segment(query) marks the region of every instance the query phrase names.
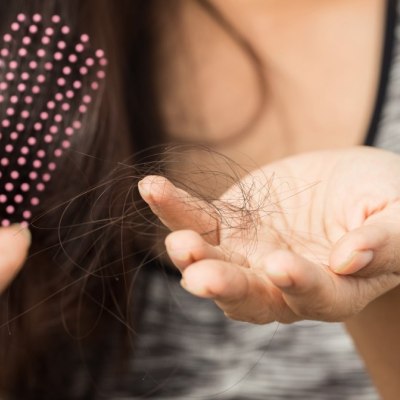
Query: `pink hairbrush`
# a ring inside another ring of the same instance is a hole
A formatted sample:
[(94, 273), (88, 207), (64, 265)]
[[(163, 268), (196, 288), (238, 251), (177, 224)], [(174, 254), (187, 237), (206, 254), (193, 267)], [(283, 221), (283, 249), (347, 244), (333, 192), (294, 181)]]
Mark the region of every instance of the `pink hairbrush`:
[(7, 227), (12, 223), (21, 223), (27, 225), (40, 201), (41, 197), (65, 153), (71, 146), (73, 138), (82, 130), (89, 108), (93, 103), (105, 77), (105, 69), (107, 62), (103, 49), (95, 50), (91, 48), (89, 35), (85, 34), (78, 36), (67, 26), (63, 24), (59, 15), (53, 15), (48, 21), (40, 14), (31, 15), (19, 14), (15, 22), (11, 24), (11, 31), (3, 36), (3, 44), (0, 48), (0, 224)]

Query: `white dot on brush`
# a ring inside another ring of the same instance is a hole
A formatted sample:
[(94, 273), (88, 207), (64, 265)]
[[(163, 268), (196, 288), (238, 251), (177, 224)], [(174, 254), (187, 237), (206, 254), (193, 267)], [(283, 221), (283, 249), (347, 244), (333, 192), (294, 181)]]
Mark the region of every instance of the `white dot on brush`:
[(43, 125), (40, 123), (38, 122), (34, 124), (34, 128), (37, 132), (38, 131), (42, 130)]
[(43, 174), (42, 178), (44, 182), (49, 182), (51, 179), (51, 175), (48, 173), (44, 173), (46, 174)]
[(3, 37), (4, 42), (7, 43), (8, 43), (12, 41), (12, 35), (8, 34), (5, 34)]
[(6, 191), (9, 192), (10, 192), (14, 190), (14, 185), (10, 182), (6, 183), (4, 186)]
[(18, 50), (18, 55), (21, 57), (26, 57), (28, 54), (28, 50), (26, 50), (26, 49), (22, 47), (22, 48)]
[(55, 24), (56, 24), (60, 23), (61, 19), (62, 18), (58, 15), (53, 15), (51, 19), (51, 21)]
[(9, 144), (5, 146), (5, 150), (7, 153), (11, 153), (14, 149), (14, 147), (10, 144)]
[(17, 104), (19, 100), (18, 97), (18, 96), (13, 95), (12, 97), (11, 95), (10, 102), (13, 104)]
[(63, 153), (61, 149), (56, 149), (54, 152), (54, 156), (57, 158), (61, 157)]
[(30, 76), (29, 73), (25, 72), (24, 71), (21, 75), (22, 80), (26, 81), (29, 80)]
[(43, 192), (45, 189), (45, 185), (43, 183), (39, 183), (36, 185), (36, 189), (40, 192)]
[(66, 47), (66, 42), (64, 41), (60, 41), (57, 43), (57, 47), (61, 50), (64, 50)]
[(14, 213), (15, 211), (15, 207), (11, 205), (10, 205), (6, 207), (6, 212), (10, 215)]
[(11, 127), (10, 126), (11, 124), (9, 120), (8, 119), (4, 119), (2, 122), (2, 126), (5, 128)]
[(26, 84), (22, 83), (21, 83), (17, 86), (17, 90), (20, 92), (24, 92), (26, 89)]
[(16, 22), (15, 22), (11, 24), (11, 30), (15, 32), (19, 30), (20, 28), (20, 24)]
[(82, 125), (83, 124), (79, 121), (74, 121), (72, 125), (74, 129), (81, 129)]
[(38, 150), (37, 155), (39, 158), (44, 158), (46, 154), (46, 152), (42, 149), (40, 150)]
[(10, 138), (13, 140), (17, 140), (19, 136), (17, 132), (13, 132), (10, 134)]
[(25, 110), (24, 109), (21, 113), (22, 118), (27, 119), (31, 116), (30, 115), (29, 111)]
[(47, 107), (49, 110), (53, 110), (56, 106), (55, 102), (54, 101), (50, 101), (47, 103)]
[(66, 75), (70, 75), (72, 71), (71, 67), (67, 66), (63, 68), (63, 74)]
[(63, 103), (61, 107), (63, 111), (67, 112), (68, 111), (69, 111), (71, 107), (70, 104), (67, 103)]
[(62, 101), (64, 97), (62, 93), (56, 93), (55, 98), (57, 101)]
[(29, 68), (32, 70), (36, 69), (38, 65), (36, 61), (31, 61), (29, 64)]
[(18, 62), (14, 60), (12, 61), (10, 61), (9, 65), (10, 69), (14, 70), (18, 68)]
[(107, 66), (108, 64), (108, 60), (106, 58), (102, 58), (101, 60), (100, 58), (99, 64), (102, 66)]
[(68, 26), (64, 26), (61, 28), (61, 32), (65, 35), (68, 35), (70, 32), (70, 28)]
[(67, 127), (65, 131), (66, 135), (68, 136), (72, 136), (74, 133), (74, 131), (72, 127)]
[(79, 107), (79, 111), (81, 114), (85, 114), (87, 111), (87, 106), (83, 105), (80, 105)]
[(99, 58), (103, 58), (105, 54), (103, 50), (102, 49), (98, 49), (95, 53), (96, 57)]
[(23, 132), (25, 129), (25, 125), (22, 123), (18, 123), (16, 127), (17, 131), (19, 132)]
[(21, 154), (25, 155), (29, 154), (29, 148), (26, 146), (22, 146), (20, 150)]
[(42, 44), (45, 45), (46, 45), (50, 44), (51, 40), (48, 36), (44, 36), (42, 39)]
[(2, 204), (6, 203), (8, 199), (6, 195), (2, 194), (0, 196), (0, 203)]
[(48, 120), (49, 116), (50, 115), (46, 112), (42, 112), (40, 115), (40, 118), (43, 120)]
[(75, 81), (73, 84), (73, 87), (78, 90), (81, 89), (82, 85), (83, 84), (79, 81)]
[(4, 157), (5, 158), (3, 158), (0, 160), (0, 164), (3, 166), (8, 166), (9, 164), (9, 159)]
[(17, 161), (17, 162), (20, 166), (24, 166), (26, 163), (26, 159), (23, 157), (19, 157)]
[(28, 142), (29, 145), (33, 146), (37, 143), (37, 139), (34, 137), (29, 137), (27, 142)]
[(3, 103), (4, 101), (4, 96), (2, 95), (0, 95), (0, 103)]
[(57, 80), (57, 84), (60, 86), (65, 86), (66, 84), (66, 80), (64, 78), (60, 78)]
[(18, 179), (20, 175), (18, 171), (12, 171), (10, 175), (12, 179), (16, 180), (17, 179)]
[(45, 135), (44, 139), (45, 143), (51, 143), (53, 141), (53, 137), (50, 135)]
[(32, 93), (35, 94), (41, 93), (40, 92), (40, 87), (36, 85), (37, 86), (33, 86), (32, 89)]
[(0, 54), (2, 57), (8, 57), (9, 53), (9, 50), (7, 49), (1, 49)]
[(32, 41), (30, 37), (28, 36), (27, 36), (23, 38), (22, 41), (23, 45), (28, 46), (30, 45)]
[(9, 227), (11, 224), (12, 223), (8, 220), (7, 219), (3, 219), (1, 225), (4, 227)]
[(39, 177), (38, 176), (37, 172), (33, 171), (29, 173), (29, 177), (31, 180), (35, 180)]
[(61, 61), (63, 58), (63, 56), (61, 52), (56, 52), (54, 55), (54, 59), (58, 61)]
[(15, 203), (20, 204), (22, 203), (24, 199), (22, 195), (19, 194), (15, 196), (14, 199)]
[(25, 219), (30, 219), (32, 215), (32, 214), (31, 212), (26, 210), (27, 211), (22, 212), (24, 213), (22, 214)]
[(92, 58), (87, 58), (85, 63), (86, 63), (87, 66), (92, 67), (95, 63), (94, 59)]
[(71, 146), (70, 142), (68, 141), (63, 141), (62, 143), (62, 147), (65, 149), (69, 149)]
[(80, 39), (83, 43), (87, 43), (91, 40), (90, 39), (89, 35), (85, 34), (82, 34)]
[(73, 54), (71, 54), (68, 58), (69, 62), (74, 63), (76, 63), (78, 59), (77, 55)]
[(50, 162), (52, 163), (49, 163), (48, 168), (50, 171), (54, 171), (56, 168), (56, 164), (54, 162)]
[(26, 15), (22, 13), (20, 13), (19, 15), (18, 13), (17, 20), (20, 22), (24, 22), (26, 19)]
[(37, 56), (40, 58), (42, 58), (46, 56), (46, 51), (43, 49), (39, 49), (37, 52)]
[(8, 83), (4, 82), (0, 82), (0, 90), (4, 90), (3, 91), (8, 89)]
[(38, 31), (38, 27), (35, 25), (31, 25), (29, 28), (29, 32), (32, 34), (36, 34)]
[(15, 114), (15, 110), (12, 108), (8, 108), (6, 112), (8, 116), (13, 116)]
[(80, 43), (78, 44), (77, 44), (75, 48), (76, 52), (81, 53), (84, 51), (84, 45)]
[(33, 103), (33, 99), (32, 96), (26, 96), (25, 99), (24, 98), (26, 104), (31, 104)]
[(97, 76), (99, 79), (103, 79), (107, 76), (106, 75), (104, 71), (98, 71)]
[(80, 71), (80, 74), (84, 76), (88, 74), (88, 68), (86, 67), (81, 67), (79, 71)]
[(54, 33), (54, 29), (50, 27), (48, 28), (46, 28), (45, 33), (47, 36), (52, 36)]
[(53, 70), (54, 67), (53, 64), (54, 63), (48, 62), (44, 65), (46, 71), (50, 71)]
[(38, 169), (41, 168), (42, 164), (43, 163), (39, 160), (34, 160), (32, 164), (34, 168)]
[(46, 81), (46, 77), (42, 74), (40, 74), (39, 76), (38, 74), (37, 81), (40, 83), (44, 83)]
[(92, 100), (91, 96), (90, 95), (87, 95), (83, 96), (83, 102), (87, 104), (90, 104)]
[(71, 90), (70, 90), (66, 92), (66, 96), (69, 100), (70, 99), (74, 98), (74, 92)]
[(34, 19), (32, 20), (36, 23), (38, 23), (42, 21), (42, 16), (39, 14), (35, 14), (32, 19)]
[(25, 183), (21, 184), (21, 190), (24, 192), (28, 192), (30, 189), (30, 185), (28, 183)]
[(36, 197), (32, 198), (30, 202), (32, 206), (36, 206), (40, 204), (40, 200)]
[(9, 71), (6, 75), (6, 80), (10, 81), (14, 79), (15, 77), (14, 73), (10, 72)]

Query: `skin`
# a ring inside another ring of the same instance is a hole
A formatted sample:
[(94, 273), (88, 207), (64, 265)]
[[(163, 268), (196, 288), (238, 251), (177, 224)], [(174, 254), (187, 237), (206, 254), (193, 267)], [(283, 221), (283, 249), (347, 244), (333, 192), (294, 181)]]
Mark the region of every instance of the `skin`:
[(10, 283), (20, 270), (26, 258), (31, 241), (31, 236), (29, 230), (18, 225), (14, 225), (8, 228), (0, 228), (0, 292), (2, 292)]

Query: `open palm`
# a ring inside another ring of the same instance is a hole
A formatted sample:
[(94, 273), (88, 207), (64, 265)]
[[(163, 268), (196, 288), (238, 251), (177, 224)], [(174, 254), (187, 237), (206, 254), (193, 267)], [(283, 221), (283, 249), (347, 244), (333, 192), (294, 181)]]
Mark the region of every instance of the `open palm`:
[(327, 321), (342, 321), (360, 311), (373, 300), (400, 284), (400, 222), (400, 157), (384, 151), (362, 147), (343, 150), (313, 152), (285, 159), (255, 171), (226, 192), (220, 200), (211, 205), (191, 196), (162, 177), (150, 176), (140, 182), (140, 192), (153, 211), (172, 232), (166, 239), (167, 253), (183, 275), (182, 285), (190, 292), (198, 296), (213, 299), (230, 318), (256, 323), (267, 323), (272, 321), (291, 322), (301, 319), (313, 319)]

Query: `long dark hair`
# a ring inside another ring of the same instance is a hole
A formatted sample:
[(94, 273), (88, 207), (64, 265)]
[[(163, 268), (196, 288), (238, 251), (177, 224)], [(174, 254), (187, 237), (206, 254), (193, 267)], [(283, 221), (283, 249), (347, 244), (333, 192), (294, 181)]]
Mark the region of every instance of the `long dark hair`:
[[(152, 245), (151, 234), (152, 224), (140, 219), (142, 206), (135, 186), (141, 174), (133, 173), (131, 167), (146, 161), (158, 161), (158, 151), (155, 147), (166, 140), (158, 105), (155, 79), (157, 67), (154, 61), (154, 49), (159, 39), (157, 29), (157, 13), (161, 7), (173, 9), (176, 5), (175, 1), (144, 0), (8, 0), (0, 3), (0, 30), (11, 22), (19, 12), (48, 14), (57, 13), (72, 27), (90, 33), (95, 45), (105, 49), (109, 59), (108, 81), (97, 112), (99, 116), (87, 130), (86, 138), (70, 152), (68, 158), (48, 189), (45, 198), (32, 223), (33, 243), (31, 254), (22, 271), (0, 298), (0, 390), (12, 399), (54, 399), (91, 398), (101, 377), (111, 341), (121, 342), (121, 358), (113, 361), (122, 366), (125, 354), (124, 345), (132, 347), (136, 322), (143, 307), (142, 297), (146, 287), (139, 274), (148, 250)], [(199, 4), (217, 20), (247, 52), (257, 68), (258, 60), (254, 52), (206, 0), (198, 0)], [(127, 213), (127, 202), (133, 205)]]

